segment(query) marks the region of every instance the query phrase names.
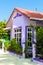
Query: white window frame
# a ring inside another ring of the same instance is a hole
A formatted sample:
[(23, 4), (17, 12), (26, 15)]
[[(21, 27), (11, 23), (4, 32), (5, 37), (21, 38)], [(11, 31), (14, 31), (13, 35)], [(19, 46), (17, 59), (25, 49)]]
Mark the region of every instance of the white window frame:
[[(28, 33), (30, 32), (32, 36), (32, 29), (31, 27), (27, 27), (27, 41), (28, 39)], [(28, 29), (31, 29), (31, 31), (28, 31)], [(32, 37), (31, 38), (31, 43), (32, 41)], [(30, 47), (30, 44), (29, 45)]]
[[(22, 29), (21, 28), (16, 28), (16, 29), (14, 29), (14, 37), (15, 37), (15, 34), (16, 34), (16, 42), (19, 42), (19, 40), (21, 36), (19, 37), (19, 34), (21, 34), (22, 33)], [(19, 31), (21, 29), (21, 31)], [(16, 30), (16, 33), (15, 30)], [(18, 40), (17, 40), (18, 37)], [(18, 34), (18, 36), (17, 35)], [(17, 31), (18, 30), (18, 31)]]

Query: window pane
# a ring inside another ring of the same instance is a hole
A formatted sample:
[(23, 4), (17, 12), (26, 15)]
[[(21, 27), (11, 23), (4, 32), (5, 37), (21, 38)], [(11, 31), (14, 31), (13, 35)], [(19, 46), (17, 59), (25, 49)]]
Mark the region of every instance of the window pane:
[(17, 33), (19, 31), (17, 28)]
[(29, 28), (29, 31), (31, 31), (31, 28)]
[(19, 37), (21, 37), (21, 33), (19, 33)]
[(16, 39), (16, 35), (15, 33), (15, 37)]
[(31, 33), (29, 33), (29, 37), (31, 37)]
[(17, 37), (17, 41), (18, 43), (18, 39)]
[(29, 32), (29, 27), (28, 30)]
[(21, 38), (19, 38), (19, 42), (21, 42)]
[(16, 30), (15, 31), (16, 33)]
[(18, 34), (17, 32), (17, 36), (18, 38)]
[(21, 38), (19, 38), (19, 42), (21, 46)]
[(19, 29), (19, 32), (21, 32), (21, 29)]
[(29, 34), (28, 32), (28, 36), (29, 38)]

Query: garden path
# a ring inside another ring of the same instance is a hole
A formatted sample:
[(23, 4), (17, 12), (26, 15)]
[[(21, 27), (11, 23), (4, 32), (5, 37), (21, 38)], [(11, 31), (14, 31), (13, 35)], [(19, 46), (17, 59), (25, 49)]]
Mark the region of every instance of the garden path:
[(0, 65), (39, 65), (39, 64), (32, 62), (31, 59), (26, 59), (18, 57), (14, 54), (12, 53), (6, 52), (5, 54), (0, 48)]

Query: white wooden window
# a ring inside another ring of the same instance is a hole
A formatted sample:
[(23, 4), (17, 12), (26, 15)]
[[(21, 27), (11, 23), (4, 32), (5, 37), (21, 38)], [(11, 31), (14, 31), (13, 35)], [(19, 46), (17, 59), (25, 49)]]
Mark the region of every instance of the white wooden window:
[(21, 28), (18, 28), (14, 30), (14, 32), (15, 30), (14, 35), (16, 39), (16, 42), (19, 42), (21, 46)]
[(32, 36), (31, 38), (32, 32), (32, 28), (31, 27), (27, 27), (27, 40), (28, 46), (32, 46), (31, 40)]

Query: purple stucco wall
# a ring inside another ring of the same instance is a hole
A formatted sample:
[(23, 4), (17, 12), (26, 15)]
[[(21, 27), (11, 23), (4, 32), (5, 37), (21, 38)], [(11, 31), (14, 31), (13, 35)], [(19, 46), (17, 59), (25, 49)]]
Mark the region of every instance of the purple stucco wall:
[(41, 27), (42, 25), (43, 27), (43, 21), (34, 20), (30, 20), (30, 21), (33, 25), (37, 24), (36, 25)]
[[(18, 17), (14, 18), (12, 24), (13, 22), (13, 28), (23, 27), (22, 28), (22, 43), (25, 42), (25, 26), (28, 26), (29, 24), (30, 19), (25, 16), (23, 14), (20, 16), (16, 16)], [(19, 14), (20, 14), (20, 13), (19, 12)]]
[(41, 27), (42, 26), (43, 28), (43, 21), (36, 21), (36, 25)]

